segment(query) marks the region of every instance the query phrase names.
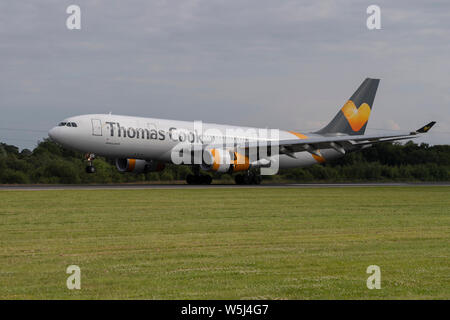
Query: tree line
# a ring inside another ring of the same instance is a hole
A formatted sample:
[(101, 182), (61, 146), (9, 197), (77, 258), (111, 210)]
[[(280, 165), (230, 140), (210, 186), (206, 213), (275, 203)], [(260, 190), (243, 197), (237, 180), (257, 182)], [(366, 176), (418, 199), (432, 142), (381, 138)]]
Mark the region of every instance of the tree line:
[[(380, 144), (362, 151), (349, 154), (342, 158), (321, 165), (317, 164), (311, 167), (280, 170), (280, 174), (275, 176), (264, 176), (263, 180), (267, 181), (306, 182), (349, 182), (370, 181), (377, 182), (400, 181), (450, 181), (450, 145), (440, 145), (416, 144), (411, 141), (405, 144), (391, 143)], [(117, 170), (112, 159), (96, 158), (95, 165), (97, 170), (96, 174), (86, 174), (85, 169), (86, 164), (81, 153), (68, 150), (46, 139), (38, 143), (37, 147), (33, 150), (24, 149), (20, 152), (17, 146), (0, 143), (0, 184), (25, 184), (29, 183), (50, 184), (117, 183), (155, 181), (166, 181), (185, 180), (186, 176), (192, 173), (190, 166), (180, 166), (168, 165), (164, 171), (138, 174), (122, 173)], [(229, 174), (210, 173), (214, 179), (220, 179), (225, 182), (234, 180)]]

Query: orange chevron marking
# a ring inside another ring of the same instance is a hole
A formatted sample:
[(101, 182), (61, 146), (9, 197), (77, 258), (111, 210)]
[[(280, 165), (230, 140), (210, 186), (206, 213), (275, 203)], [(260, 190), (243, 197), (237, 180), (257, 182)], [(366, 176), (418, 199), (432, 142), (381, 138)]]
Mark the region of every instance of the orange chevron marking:
[[(324, 163), (326, 161), (324, 157), (320, 155), (320, 156), (319, 156), (312, 154), (311, 154), (314, 159), (319, 163)], [(288, 131), (289, 133), (293, 134), (299, 138), (302, 139), (306, 139), (309, 137), (303, 134), (292, 131)], [(320, 150), (317, 150), (319, 153), (320, 154)]]
[(287, 131), (290, 133), (296, 136), (301, 139), (306, 139), (309, 137), (303, 134), (292, 131)]
[(361, 104), (357, 109), (353, 101), (349, 100), (342, 108), (341, 110), (346, 118), (351, 127), (353, 131), (357, 132), (366, 124), (369, 118), (371, 110), (369, 105), (366, 103)]
[[(326, 161), (325, 158), (321, 155), (319, 156), (312, 154), (313, 158), (319, 163), (324, 163)], [(319, 149), (319, 153), (320, 155), (320, 151)]]

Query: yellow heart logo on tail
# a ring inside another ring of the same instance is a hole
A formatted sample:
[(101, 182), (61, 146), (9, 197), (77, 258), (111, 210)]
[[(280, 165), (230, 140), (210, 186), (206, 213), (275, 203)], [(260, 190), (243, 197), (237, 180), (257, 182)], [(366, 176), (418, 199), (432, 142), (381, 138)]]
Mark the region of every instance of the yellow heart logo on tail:
[(357, 132), (366, 124), (369, 118), (371, 110), (367, 103), (362, 103), (358, 109), (353, 102), (354, 101), (349, 100), (342, 108), (341, 110), (348, 121), (353, 131)]

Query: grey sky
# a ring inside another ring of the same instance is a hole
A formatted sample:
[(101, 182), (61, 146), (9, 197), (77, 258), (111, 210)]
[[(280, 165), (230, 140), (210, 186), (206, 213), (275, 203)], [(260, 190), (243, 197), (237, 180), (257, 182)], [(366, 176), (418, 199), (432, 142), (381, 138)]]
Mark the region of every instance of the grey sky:
[[(438, 120), (436, 128), (424, 141), (431, 143), (449, 143), (450, 137), (450, 1), (357, 1), (203, 0), (164, 1), (138, 0), (118, 1), (4, 0), (0, 4), (0, 141), (30, 148), (58, 121), (68, 116), (87, 113), (107, 113), (181, 119), (300, 130), (317, 129), (328, 122), (366, 76), (382, 78), (368, 128), (413, 130), (430, 120)], [(66, 30), (66, 8), (71, 4), (80, 5), (82, 12), (82, 30)], [(374, 3), (381, 7), (382, 30), (369, 31), (366, 27), (366, 7)], [(1, 128), (33, 129), (41, 132), (5, 130)]]

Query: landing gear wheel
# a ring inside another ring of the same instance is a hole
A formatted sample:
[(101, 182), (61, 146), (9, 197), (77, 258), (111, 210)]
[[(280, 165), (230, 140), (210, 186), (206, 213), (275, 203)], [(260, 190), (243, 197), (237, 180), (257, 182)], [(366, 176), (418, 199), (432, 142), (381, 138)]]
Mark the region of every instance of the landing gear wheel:
[(235, 182), (237, 185), (241, 185), (244, 184), (244, 175), (240, 174), (237, 174), (235, 177)]
[(235, 177), (235, 183), (238, 185), (248, 185), (253, 184), (258, 185), (261, 183), (262, 179), (260, 175), (255, 174), (251, 173), (252, 174), (237, 174)]
[(85, 171), (86, 169), (86, 173), (91, 174), (91, 173), (95, 173), (95, 171), (96, 171), (94, 166), (90, 165), (87, 165)]
[(191, 174), (189, 174), (188, 176), (187, 174), (186, 181), (189, 185), (195, 184), (195, 176)]
[(186, 182), (191, 185), (196, 185), (205, 184), (209, 185), (212, 181), (212, 177), (208, 175), (194, 175), (190, 174), (186, 176)]
[(200, 176), (202, 177), (201, 180), (203, 184), (205, 184), (210, 185), (212, 182), (212, 177), (208, 175), (203, 175), (205, 176)]
[(262, 178), (260, 175), (253, 175), (252, 179), (252, 183), (257, 185), (261, 184)]

